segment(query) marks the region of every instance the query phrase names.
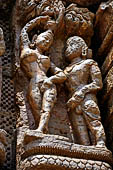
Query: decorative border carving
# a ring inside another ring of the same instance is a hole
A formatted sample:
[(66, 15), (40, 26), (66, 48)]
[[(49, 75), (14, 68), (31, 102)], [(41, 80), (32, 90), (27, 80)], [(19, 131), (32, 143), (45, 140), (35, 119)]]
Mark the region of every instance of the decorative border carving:
[(93, 170), (111, 170), (111, 166), (106, 163), (98, 161), (87, 160), (83, 159), (74, 159), (61, 156), (45, 155), (35, 155), (37, 156), (33, 156), (29, 157), (23, 161), (21, 163), (20, 169), (18, 170), (28, 170), (26, 169), (33, 170), (38, 170), (36, 169), (44, 170), (48, 170), (46, 169), (53, 170), (73, 170), (77, 169), (82, 170), (88, 169), (89, 170), (95, 169)]

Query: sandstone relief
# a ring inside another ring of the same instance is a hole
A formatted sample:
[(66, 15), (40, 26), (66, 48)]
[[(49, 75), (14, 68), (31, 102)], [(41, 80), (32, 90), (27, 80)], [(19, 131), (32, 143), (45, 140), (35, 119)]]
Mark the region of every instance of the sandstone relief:
[[(57, 92), (55, 84), (59, 83), (63, 83), (65, 81), (66, 77), (62, 70), (54, 65), (47, 56), (43, 55), (43, 53), (47, 51), (51, 45), (53, 41), (53, 36), (52, 28), (50, 28), (55, 26), (53, 24), (47, 15), (43, 17), (39, 17), (31, 21), (22, 29), (21, 36), (21, 57), (20, 55), (21, 65), (22, 69), (24, 70), (30, 79), (28, 93), (28, 100), (34, 113), (34, 116), (35, 122), (38, 126), (38, 127), (37, 131), (41, 132), (48, 131), (48, 123), (50, 115), (50, 111), (51, 112), (53, 107), (56, 100)], [(48, 24), (49, 25), (49, 29), (44, 32), (38, 35), (35, 34), (32, 39), (33, 45), (32, 43), (32, 47), (34, 46), (35, 49), (32, 49), (28, 46), (30, 46), (30, 42), (28, 38), (27, 31), (33, 29), (33, 26), (37, 26), (39, 23), (40, 25), (44, 24), (46, 28)], [(49, 77), (47, 77), (47, 72), (49, 68), (53, 76)]]
[[(80, 144), (88, 145), (88, 143), (85, 143), (87, 138), (83, 135), (86, 133), (87, 129), (84, 124), (86, 124), (86, 125), (91, 132), (95, 140), (95, 141), (94, 145), (101, 146), (105, 146), (105, 135), (103, 127), (101, 123), (100, 112), (97, 103), (96, 95), (97, 91), (101, 89), (102, 87), (102, 82), (101, 73), (97, 64), (94, 60), (90, 59), (87, 59), (88, 55), (88, 48), (86, 44), (82, 38), (75, 36), (74, 37), (70, 37), (67, 41), (66, 46), (67, 46), (65, 54), (66, 58), (70, 61), (71, 61), (71, 64), (67, 67), (66, 68), (64, 72), (65, 73), (67, 78), (66, 83), (67, 89), (68, 87), (70, 99), (68, 100), (67, 105), (69, 109), (69, 111), (72, 116), (72, 122), (75, 133), (75, 136), (78, 135), (78, 139), (80, 142)], [(80, 126), (79, 122), (83, 123)]]
[[(93, 5), (98, 5), (101, 1), (90, 1), (80, 0), (82, 1), (72, 0), (68, 1), (64, 0), (17, 0), (13, 12), (13, 17), (12, 22), (14, 37), (15, 69), (15, 80), (16, 102), (19, 109), (19, 113), (17, 119), (17, 152), (16, 157), (18, 170), (25, 169), (23, 170), (51, 169), (64, 169), (111, 169), (112, 163), (112, 153), (106, 148), (106, 138), (103, 126), (101, 120), (101, 116), (97, 98), (97, 92), (101, 90), (103, 86), (101, 74), (101, 70), (105, 67), (104, 63), (100, 71), (98, 64), (95, 59), (103, 54), (103, 43), (108, 44), (112, 41), (109, 38), (109, 32), (112, 27), (112, 25), (102, 32), (100, 27), (101, 23), (101, 16), (106, 19), (106, 9), (111, 10), (112, 2), (110, 1), (101, 3), (96, 15), (86, 7)], [(93, 60), (94, 55), (92, 51), (92, 37), (96, 43), (96, 35), (100, 36), (98, 44), (97, 54)], [(108, 58), (104, 61), (107, 62)]]

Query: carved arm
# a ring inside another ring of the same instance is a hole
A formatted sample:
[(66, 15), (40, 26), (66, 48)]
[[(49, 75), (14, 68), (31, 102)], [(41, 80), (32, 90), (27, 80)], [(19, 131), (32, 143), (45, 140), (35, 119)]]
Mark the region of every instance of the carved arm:
[(50, 18), (47, 16), (39, 16), (41, 17), (37, 17), (29, 22), (25, 25), (21, 32), (20, 39), (21, 37), (21, 48), (23, 49), (25, 47), (29, 47), (30, 43), (29, 36), (28, 37), (28, 32), (29, 32), (36, 26), (44, 23), (48, 21), (47, 20)]
[(66, 76), (63, 71), (59, 68), (54, 65), (56, 64), (51, 63), (50, 70), (52, 74), (55, 74), (49, 78), (52, 83), (62, 83), (66, 80)]
[(59, 68), (54, 65), (56, 64), (51, 63), (50, 70), (53, 75), (54, 73), (54, 75), (46, 79), (45, 80), (43, 83), (42, 87), (41, 88), (42, 93), (44, 90), (48, 88), (53, 84), (58, 84), (62, 83), (66, 80), (66, 76), (63, 71)]
[(100, 70), (96, 62), (93, 62), (91, 66), (90, 71), (91, 80), (92, 82), (90, 84), (86, 85), (82, 88), (82, 91), (84, 94), (89, 93), (93, 93), (91, 92), (95, 93), (102, 88), (103, 84), (102, 83), (102, 79)]
[(56, 23), (59, 27), (63, 22), (65, 10), (65, 8), (61, 0), (59, 3), (59, 12), (58, 17), (56, 21)]

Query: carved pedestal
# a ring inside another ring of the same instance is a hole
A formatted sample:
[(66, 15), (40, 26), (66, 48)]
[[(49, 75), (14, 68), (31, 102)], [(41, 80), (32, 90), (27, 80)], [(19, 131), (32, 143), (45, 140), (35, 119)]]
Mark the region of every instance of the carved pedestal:
[[(56, 169), (63, 170), (68, 169), (72, 170), (73, 169), (86, 169), (105, 170), (112, 169), (110, 165), (112, 164), (112, 155), (110, 151), (105, 147), (101, 147), (87, 146), (79, 145), (72, 143), (70, 143), (68, 138), (56, 135), (51, 135), (41, 134), (38, 132), (34, 130), (26, 130), (23, 134), (23, 142), (21, 141), (21, 146), (17, 144), (17, 153), (21, 155), (21, 159), (18, 163), (17, 165), (17, 169), (22, 170), (22, 169), (27, 170), (27, 169), (32, 170), (43, 169), (41, 170), (47, 169), (51, 169), (49, 170)], [(21, 139), (22, 139), (22, 133), (21, 135)], [(18, 141), (20, 140), (19, 138)]]

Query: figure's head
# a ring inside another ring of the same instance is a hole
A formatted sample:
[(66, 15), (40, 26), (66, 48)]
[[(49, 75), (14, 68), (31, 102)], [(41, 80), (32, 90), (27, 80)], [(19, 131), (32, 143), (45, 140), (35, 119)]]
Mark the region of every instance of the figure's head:
[(70, 61), (75, 58), (80, 57), (86, 58), (86, 57), (88, 53), (88, 47), (85, 42), (82, 38), (77, 36), (72, 36), (74, 37), (71, 37), (67, 40), (66, 45), (66, 49), (65, 54), (66, 58)]
[(38, 35), (34, 41), (34, 42), (36, 46), (36, 48), (41, 49), (39, 50), (44, 51), (48, 50), (51, 45), (53, 41), (53, 34), (51, 30), (49, 30), (45, 31), (46, 32), (39, 34), (41, 35)]

